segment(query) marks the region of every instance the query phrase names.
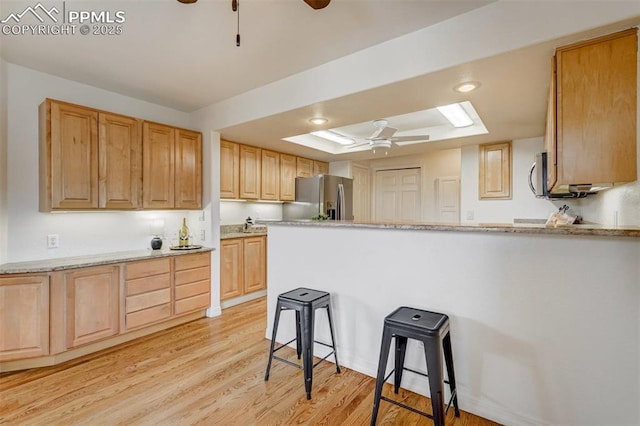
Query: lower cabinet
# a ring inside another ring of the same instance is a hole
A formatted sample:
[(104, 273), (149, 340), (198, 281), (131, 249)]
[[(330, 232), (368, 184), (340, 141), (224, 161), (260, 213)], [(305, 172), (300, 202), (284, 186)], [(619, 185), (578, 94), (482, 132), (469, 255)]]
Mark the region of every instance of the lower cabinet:
[(31, 275), (27, 276), (0, 278), (0, 361), (41, 356), (49, 354), (49, 279), (47, 275)]
[(174, 293), (175, 291), (174, 315), (180, 315), (209, 307), (210, 303), (210, 253), (201, 253), (192, 255), (175, 257), (175, 262)]
[(67, 347), (71, 348), (119, 334), (119, 266), (101, 266), (80, 269), (64, 273), (64, 279), (66, 294), (66, 339)]
[(266, 289), (266, 236), (226, 239), (221, 241), (221, 256), (220, 299), (225, 300)]
[(155, 323), (171, 317), (171, 258), (166, 258), (126, 263), (125, 268), (125, 330), (130, 330)]

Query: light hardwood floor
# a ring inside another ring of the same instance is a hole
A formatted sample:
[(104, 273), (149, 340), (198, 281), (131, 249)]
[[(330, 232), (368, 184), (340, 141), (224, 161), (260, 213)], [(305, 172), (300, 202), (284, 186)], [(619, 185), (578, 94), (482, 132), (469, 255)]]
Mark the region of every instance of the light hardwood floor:
[[(53, 367), (0, 374), (0, 423), (26, 425), (84, 424), (89, 425), (118, 424), (173, 425), (194, 424), (217, 425), (288, 425), (292, 424), (323, 425), (369, 425), (375, 379), (345, 368), (337, 375), (333, 363), (323, 362), (314, 370), (312, 400), (306, 401), (301, 371), (274, 360), (269, 382), (263, 381), (270, 341), (264, 338), (266, 325), (266, 299), (261, 299), (224, 310), (221, 317), (198, 320)], [(430, 425), (430, 420), (382, 401), (377, 424)], [(465, 412), (457, 419), (450, 409), (446, 425), (494, 425), (494, 423)], [(405, 403), (430, 412), (429, 399), (401, 389), (400, 396)], [(279, 354), (288, 351), (288, 356), (295, 360), (295, 351), (284, 348)], [(393, 393), (390, 385), (386, 384), (384, 394)]]

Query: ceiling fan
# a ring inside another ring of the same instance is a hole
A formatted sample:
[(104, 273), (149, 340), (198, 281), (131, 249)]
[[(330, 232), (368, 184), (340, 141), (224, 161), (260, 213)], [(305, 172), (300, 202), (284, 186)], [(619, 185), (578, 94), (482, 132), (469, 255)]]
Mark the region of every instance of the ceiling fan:
[(373, 124), (376, 128), (376, 130), (370, 137), (363, 139), (365, 140), (361, 143), (349, 146), (348, 149), (351, 149), (368, 145), (371, 150), (375, 152), (376, 149), (382, 149), (387, 150), (391, 147), (393, 143), (400, 145), (404, 143), (429, 141), (429, 135), (418, 135), (393, 137), (393, 135), (398, 131), (398, 129), (388, 126), (388, 121), (384, 119), (373, 120)]
[[(316, 10), (321, 9), (325, 7), (329, 4), (331, 0), (304, 0), (309, 6)], [(187, 4), (195, 3), (198, 0), (178, 0), (179, 2)]]

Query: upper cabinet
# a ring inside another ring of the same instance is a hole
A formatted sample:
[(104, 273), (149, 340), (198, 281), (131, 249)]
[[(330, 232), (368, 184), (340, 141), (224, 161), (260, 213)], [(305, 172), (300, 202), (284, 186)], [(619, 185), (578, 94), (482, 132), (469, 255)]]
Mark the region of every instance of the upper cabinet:
[(239, 145), (236, 143), (224, 140), (220, 140), (220, 198), (235, 199), (239, 198)]
[(296, 156), (280, 153), (280, 199), (283, 201), (295, 201), (295, 183), (297, 163), (297, 158)]
[(150, 209), (200, 209), (202, 204), (202, 142), (200, 133), (144, 121), (143, 132), (143, 207)]
[(313, 174), (314, 176), (320, 174), (329, 174), (329, 163), (320, 161), (313, 160)]
[(637, 28), (558, 48), (555, 57), (555, 77), (552, 82), (545, 146), (549, 157), (548, 185), (552, 192), (565, 191), (569, 184), (605, 184), (631, 182), (637, 180), (637, 47)]
[(240, 177), (239, 181), (240, 187), (239, 196), (243, 199), (259, 199), (261, 190), (261, 149), (255, 147), (244, 145), (240, 145), (240, 165), (239, 169), (240, 173)]
[(296, 177), (313, 177), (313, 160), (308, 159), (299, 157), (297, 159), (297, 168)]
[(512, 195), (511, 189), (512, 185), (512, 165), (511, 142), (480, 144), (479, 163), (479, 199), (511, 199)]
[(98, 208), (98, 112), (88, 108), (47, 99), (39, 108), (40, 119), (39, 138), (40, 172), (40, 211), (60, 210), (91, 209)]
[(139, 119), (54, 100), (47, 99), (40, 106), (39, 152), (40, 158), (40, 211), (108, 209), (112, 210), (157, 209), (200, 209), (202, 204), (202, 138), (200, 133), (155, 123), (144, 122)]
[(261, 199), (266, 200), (280, 200), (280, 154), (277, 152), (269, 151), (262, 149), (262, 161), (261, 166), (262, 170), (261, 183)]

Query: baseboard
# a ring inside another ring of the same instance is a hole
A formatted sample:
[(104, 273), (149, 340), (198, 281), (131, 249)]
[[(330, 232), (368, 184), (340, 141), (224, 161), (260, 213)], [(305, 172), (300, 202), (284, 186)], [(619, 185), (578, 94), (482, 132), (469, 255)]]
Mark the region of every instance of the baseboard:
[(233, 306), (253, 300), (259, 298), (263, 297), (267, 295), (267, 290), (262, 290), (255, 292), (251, 293), (235, 298), (226, 300), (221, 302), (221, 309), (225, 309)]

